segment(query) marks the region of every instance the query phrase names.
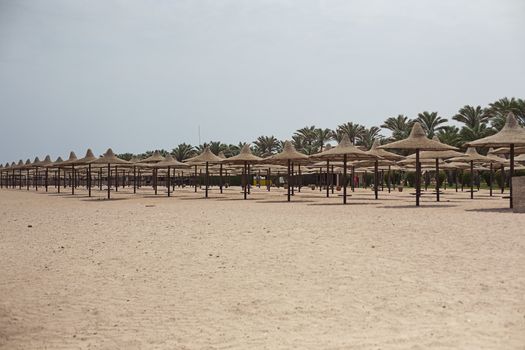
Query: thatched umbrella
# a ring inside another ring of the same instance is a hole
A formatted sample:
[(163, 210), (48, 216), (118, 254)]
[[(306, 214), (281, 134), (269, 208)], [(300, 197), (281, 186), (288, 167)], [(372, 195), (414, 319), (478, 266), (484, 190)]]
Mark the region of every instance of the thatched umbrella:
[[(436, 185), (435, 189), (436, 193), (436, 201), (440, 202), (440, 191), (439, 180), (440, 164), (440, 160), (445, 160), (450, 158), (463, 156), (463, 153), (458, 152), (454, 150), (433, 150), (429, 151), (421, 151), (419, 157), (420, 161), (432, 160), (435, 164), (435, 173), (436, 171), (435, 179)], [(407, 156), (407, 160), (415, 160), (416, 154), (412, 154)], [(441, 143), (437, 136), (434, 136), (432, 140)]]
[(379, 146), (380, 149), (402, 149), (415, 151), (416, 157), (415, 161), (416, 163), (416, 206), (419, 206), (421, 191), (420, 183), (421, 177), (420, 152), (423, 151), (457, 150), (456, 148), (430, 139), (426, 137), (426, 134), (419, 122), (415, 122), (408, 138), (390, 143), (385, 145)]
[(121, 165), (127, 165), (132, 164), (125, 160), (118, 158), (114, 153), (110, 147), (104, 155), (96, 159), (89, 162), (89, 164), (100, 164), (107, 165), (107, 172), (108, 170), (107, 179), (107, 198), (110, 199), (111, 177), (111, 164), (116, 166)]
[(52, 164), (51, 157), (48, 155), (46, 155), (45, 159), (39, 162), (35, 165), (37, 168), (37, 172), (38, 170), (38, 168), (44, 168), (45, 170), (45, 175), (44, 182), (46, 193), (48, 190), (48, 165)]
[(33, 171), (33, 186), (35, 187), (35, 191), (38, 191), (38, 183), (37, 185), (38, 179), (38, 163), (40, 163), (40, 159), (38, 157), (34, 157), (36, 158), (27, 166), (28, 171), (27, 172), (27, 179), (28, 177), (27, 184), (27, 190), (29, 190), (29, 169), (32, 169)]
[(287, 194), (287, 201), (290, 202), (291, 200), (291, 170), (292, 162), (297, 163), (307, 163), (309, 158), (304, 154), (297, 151), (291, 142), (288, 140), (284, 142), (283, 149), (280, 153), (276, 154), (262, 160), (264, 163), (275, 164), (281, 165), (286, 163), (287, 167), (287, 179), (288, 183)]
[[(498, 147), (500, 148), (493, 149), (491, 153), (497, 155), (510, 155), (510, 147)], [(525, 154), (525, 147), (515, 147), (514, 152), (515, 155)]]
[[(219, 165), (219, 188), (221, 195), (223, 192), (223, 166), (222, 161)], [(224, 160), (225, 159), (227, 159), (223, 151), (220, 151), (218, 155), (218, 157)]]
[(263, 159), (259, 157), (252, 154), (249, 144), (244, 144), (239, 154), (235, 156), (225, 159), (221, 162), (228, 164), (243, 164), (244, 181), (243, 188), (244, 195), (244, 199), (247, 199), (248, 175), (249, 177), (248, 170), (248, 165), (260, 162)]
[(379, 158), (377, 156), (369, 154), (366, 152), (359, 149), (351, 143), (349, 137), (345, 134), (342, 139), (340, 143), (336, 146), (332, 148), (319, 153), (315, 154), (311, 156), (312, 159), (321, 160), (332, 160), (343, 161), (343, 204), (347, 204), (347, 164), (348, 160), (373, 159)]
[(209, 146), (206, 146), (202, 153), (194, 157), (190, 158), (185, 161), (188, 164), (196, 166), (200, 164), (205, 164), (205, 198), (208, 198), (209, 178), (209, 164), (219, 164), (224, 160), (212, 153)]
[[(138, 161), (137, 165), (142, 164), (154, 164), (165, 160), (165, 157), (161, 155), (160, 151), (156, 150), (150, 157)], [(157, 168), (153, 167), (153, 183), (154, 187), (155, 195), (157, 195), (157, 177), (158, 173)]]
[[(57, 170), (56, 177), (55, 186), (57, 186), (57, 192), (60, 193), (61, 182), (60, 173), (60, 167), (63, 162), (64, 162), (62, 158), (60, 156), (53, 162), (52, 162), (45, 166), (47, 168), (45, 169), (56, 168)], [(46, 188), (46, 193), (47, 191), (47, 186)]]
[(91, 197), (91, 187), (92, 176), (91, 172), (92, 166), (92, 162), (98, 158), (93, 154), (92, 149), (88, 149), (85, 156), (84, 157), (73, 162), (70, 162), (73, 168), (73, 170), (75, 165), (83, 166), (87, 165), (87, 181), (86, 185), (88, 189), (88, 197)]
[(79, 160), (78, 159), (73, 151), (71, 151), (68, 159), (60, 164), (60, 166), (64, 168), (64, 175), (65, 173), (65, 168), (69, 166), (71, 166), (71, 181), (70, 185), (71, 187), (72, 195), (74, 195), (75, 185), (76, 187), (75, 174), (75, 162)]
[(483, 163), (491, 163), (494, 159), (483, 155), (478, 153), (475, 147), (468, 147), (465, 153), (458, 157), (450, 158), (450, 161), (457, 162), (468, 162), (470, 165), (470, 187), (471, 199), (473, 199), (474, 187), (474, 163), (480, 164)]
[[(395, 153), (389, 152), (383, 149), (377, 148), (380, 146), (380, 142), (376, 139), (373, 144), (370, 150), (365, 153), (377, 157), (374, 162), (374, 172), (375, 174), (374, 179), (375, 183), (374, 185), (375, 199), (378, 199), (378, 178), (379, 157), (388, 161), (398, 161), (404, 159), (404, 156)], [(390, 186), (391, 180), (390, 176), (391, 170), (391, 165), (393, 164), (389, 164), (383, 163), (388, 166), (388, 189), (390, 193)]]
[(31, 165), (32, 164), (30, 160), (31, 159), (27, 159), (22, 169), (25, 169), (26, 171), (26, 185), (28, 192), (30, 188), (30, 183), (29, 181)]
[(189, 165), (178, 161), (169, 154), (168, 154), (163, 161), (159, 161), (159, 162), (151, 165), (155, 170), (161, 168), (167, 168), (167, 196), (170, 197), (171, 193), (170, 194), (171, 188), (171, 174), (170, 176), (171, 169), (182, 169), (187, 168), (190, 166)]
[(511, 111), (507, 116), (506, 122), (502, 130), (495, 134), (481, 139), (470, 142), (466, 145), (473, 147), (510, 147), (510, 195), (509, 202), (510, 208), (513, 208), (512, 191), (512, 178), (514, 175), (514, 165), (515, 147), (521, 147), (525, 146), (525, 129), (519, 125), (514, 115)]

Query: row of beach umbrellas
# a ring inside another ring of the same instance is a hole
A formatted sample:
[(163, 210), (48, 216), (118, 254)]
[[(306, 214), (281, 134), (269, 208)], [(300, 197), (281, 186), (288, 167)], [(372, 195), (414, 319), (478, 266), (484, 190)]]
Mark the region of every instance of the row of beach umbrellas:
[[(37, 178), (40, 170), (44, 172), (46, 191), (48, 185), (49, 169), (56, 169), (58, 181), (58, 189), (60, 193), (60, 170), (67, 171), (73, 174), (71, 190), (74, 195), (76, 177), (74, 172), (81, 170), (86, 172), (88, 195), (91, 196), (93, 170), (98, 168), (99, 174), (105, 169), (107, 176), (107, 199), (111, 198), (111, 174), (116, 174), (114, 181), (118, 181), (118, 169), (133, 169), (133, 188), (135, 194), (137, 187), (137, 174), (146, 169), (151, 172), (155, 194), (157, 194), (157, 177), (160, 169), (166, 176), (169, 197), (172, 174), (177, 170), (197, 173), (197, 168), (204, 170), (204, 181), (205, 195), (207, 199), (210, 185), (210, 172), (218, 172), (221, 180), (220, 187), (221, 194), (223, 172), (240, 174), (242, 179), (243, 196), (245, 200), (249, 192), (248, 176), (256, 169), (266, 169), (269, 176), (273, 169), (287, 174), (287, 201), (291, 201), (294, 189), (290, 182), (296, 166), (299, 173), (313, 169), (326, 169), (327, 178), (326, 195), (329, 196), (328, 173), (334, 173), (334, 165), (341, 169), (342, 177), (342, 193), (343, 203), (347, 204), (347, 180), (349, 166), (353, 177), (356, 169), (373, 168), (374, 174), (374, 197), (378, 198), (378, 180), (379, 168), (389, 170), (415, 169), (415, 196), (416, 206), (420, 206), (422, 169), (434, 168), (436, 176), (436, 200), (440, 201), (439, 175), (441, 170), (470, 169), (471, 174), (482, 165), (490, 166), (491, 186), (491, 196), (493, 171), (495, 167), (509, 167), (511, 179), (515, 172), (516, 164), (525, 154), (516, 157), (517, 154), (525, 153), (525, 129), (519, 125), (514, 115), (509, 112), (503, 129), (496, 134), (477, 140), (469, 142), (466, 153), (459, 152), (457, 148), (440, 142), (437, 138), (431, 139), (427, 137), (422, 127), (418, 122), (414, 123), (410, 135), (405, 139), (382, 145), (376, 140), (370, 150), (365, 151), (352, 144), (347, 136), (343, 137), (339, 144), (312, 155), (306, 155), (296, 150), (290, 141), (285, 141), (282, 152), (263, 159), (253, 154), (248, 144), (244, 145), (238, 155), (227, 158), (222, 153), (215, 155), (208, 146), (198, 155), (180, 162), (170, 155), (164, 156), (157, 152), (145, 159), (134, 158), (129, 161), (118, 158), (110, 148), (101, 157), (96, 157), (91, 150), (87, 151), (85, 157), (78, 159), (73, 151), (66, 161), (59, 157), (53, 162), (48, 155), (42, 161), (36, 158), (33, 162), (29, 161), (0, 165), (0, 175), (18, 170), (20, 175), (25, 169), (28, 178), (31, 170)], [(403, 150), (413, 153), (406, 158), (389, 150)], [(476, 147), (492, 148), (487, 156), (478, 153)], [(512, 181), (510, 181), (509, 203), (512, 209)], [(473, 176), (471, 176), (471, 198), (473, 198)], [(502, 154), (509, 154), (509, 159), (504, 158)]]

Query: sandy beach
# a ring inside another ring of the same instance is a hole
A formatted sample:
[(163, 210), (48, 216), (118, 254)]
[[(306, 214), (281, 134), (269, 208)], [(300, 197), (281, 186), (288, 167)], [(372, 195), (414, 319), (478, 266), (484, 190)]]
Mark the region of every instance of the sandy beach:
[(0, 349), (442, 349), (525, 349), (525, 215), (514, 214), (507, 209), (508, 201), (482, 191), (471, 201), (468, 193), (447, 190), (438, 204), (431, 195), (423, 196), (421, 208), (414, 208), (414, 199), (409, 193), (381, 193), (378, 202), (368, 190), (358, 190), (343, 207), (340, 197), (324, 198), (324, 193), (305, 188), (286, 204), (283, 190), (253, 189), (251, 199), (243, 202), (239, 188), (229, 188), (223, 196), (213, 189), (208, 200), (189, 188), (175, 190), (174, 197), (152, 196), (150, 191), (134, 197), (121, 189), (112, 201), (88, 199), (82, 191), (76, 195), (0, 189)]

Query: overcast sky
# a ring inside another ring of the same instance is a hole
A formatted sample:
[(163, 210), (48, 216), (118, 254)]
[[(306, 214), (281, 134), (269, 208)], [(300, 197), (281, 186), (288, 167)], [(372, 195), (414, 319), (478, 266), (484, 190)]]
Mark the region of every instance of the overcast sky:
[(505, 96), (525, 97), (525, 0), (397, 0), (180, 0), (0, 0), (0, 162), (48, 154), (66, 156), (71, 149), (80, 156), (91, 146), (98, 155), (110, 146), (117, 152), (138, 152), (161, 148), (170, 149), (182, 142), (197, 144), (199, 124), (202, 141), (219, 140), (229, 143), (252, 140), (261, 135), (274, 135), (281, 139), (289, 138), (295, 129), (308, 125), (333, 128), (349, 120), (367, 125), (379, 125), (388, 117), (403, 113), (411, 117), (424, 110), (436, 111), (448, 118), (465, 104), (483, 105)]

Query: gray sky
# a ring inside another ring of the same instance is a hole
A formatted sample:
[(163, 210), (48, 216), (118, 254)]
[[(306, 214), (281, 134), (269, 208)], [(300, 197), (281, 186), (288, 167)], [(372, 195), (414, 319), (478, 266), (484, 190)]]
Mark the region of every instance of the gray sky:
[(280, 139), (289, 138), (295, 129), (308, 125), (333, 128), (346, 121), (378, 126), (387, 117), (403, 113), (411, 117), (424, 110), (439, 111), (442, 116), (449, 117), (465, 104), (483, 105), (505, 96), (525, 97), (525, 0), (511, 0), (376, 0), (155, 0), (0, 0), (0, 162), (39, 155), (65, 156), (74, 149), (80, 157), (89, 146), (101, 154), (109, 145), (117, 152), (138, 152), (159, 148), (170, 149), (182, 142), (197, 144), (200, 124), (202, 141), (219, 140), (229, 143), (254, 140), (259, 135), (274, 135)]

